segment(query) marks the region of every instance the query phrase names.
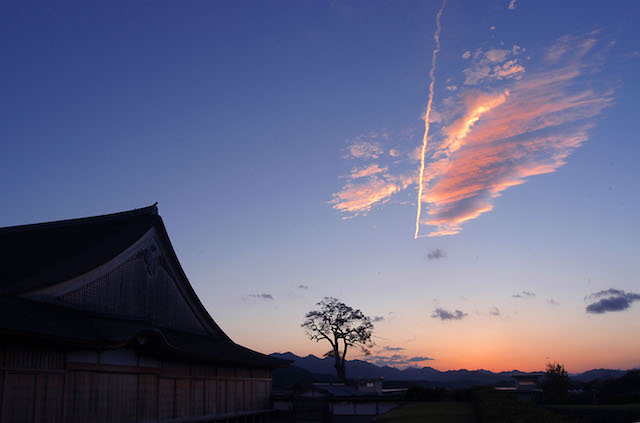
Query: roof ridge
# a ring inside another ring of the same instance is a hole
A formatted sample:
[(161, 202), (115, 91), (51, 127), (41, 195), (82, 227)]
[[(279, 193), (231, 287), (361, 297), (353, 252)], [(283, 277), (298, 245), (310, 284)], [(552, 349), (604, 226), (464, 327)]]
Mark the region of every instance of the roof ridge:
[(0, 227), (0, 233), (7, 233), (15, 231), (30, 230), (35, 230), (47, 227), (48, 228), (62, 227), (67, 225), (79, 223), (90, 223), (105, 222), (113, 219), (117, 219), (125, 217), (130, 217), (142, 215), (158, 215), (157, 201), (154, 204), (141, 208), (101, 215), (52, 221), (4, 227)]

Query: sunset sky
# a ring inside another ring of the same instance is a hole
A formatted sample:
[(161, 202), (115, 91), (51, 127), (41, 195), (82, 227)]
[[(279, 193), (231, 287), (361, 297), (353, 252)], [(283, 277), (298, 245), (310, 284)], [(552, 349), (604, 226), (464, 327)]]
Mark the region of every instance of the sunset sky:
[[(300, 325), (306, 312), (325, 296), (334, 296), (375, 319), (375, 347), (369, 361), (379, 364), (429, 366), (439, 369), (542, 370), (548, 361), (562, 362), (571, 373), (594, 368), (640, 368), (640, 223), (640, 2), (496, 0), (482, 1), (303, 1), (3, 2), (0, 6), (0, 199), (0, 227), (110, 213), (147, 206), (156, 202), (180, 261), (206, 309), (234, 341), (265, 353), (292, 351), (297, 355), (324, 354), (329, 346), (309, 341)], [(420, 215), (418, 202), (422, 159), (424, 163)]]

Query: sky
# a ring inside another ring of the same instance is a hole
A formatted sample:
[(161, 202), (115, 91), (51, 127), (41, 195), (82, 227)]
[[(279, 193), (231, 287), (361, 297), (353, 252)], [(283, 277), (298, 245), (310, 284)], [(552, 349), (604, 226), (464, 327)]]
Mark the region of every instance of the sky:
[[(371, 362), (398, 366), (430, 366), (438, 369), (543, 370), (547, 361), (562, 362), (571, 373), (596, 368), (631, 369), (640, 363), (640, 285), (638, 278), (640, 118), (640, 3), (631, 0), (615, 2), (530, 0), (368, 1), (296, 1), (2, 2), (0, 9), (0, 227), (104, 214), (147, 206), (156, 202), (182, 266), (207, 310), (234, 341), (258, 351), (323, 355), (330, 346), (308, 340), (300, 324), (317, 302), (331, 295), (371, 316), (375, 329)], [(347, 358), (363, 358), (355, 350)]]

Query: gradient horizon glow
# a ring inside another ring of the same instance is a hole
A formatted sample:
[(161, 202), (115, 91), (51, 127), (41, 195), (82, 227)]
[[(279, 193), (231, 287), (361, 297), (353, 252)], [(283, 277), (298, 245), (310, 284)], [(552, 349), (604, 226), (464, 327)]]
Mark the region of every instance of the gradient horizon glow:
[[(0, 5), (0, 44), (3, 59), (0, 110), (0, 227), (96, 215), (143, 207), (156, 201), (179, 259), (199, 297), (219, 325), (237, 343), (265, 353), (325, 354), (329, 346), (309, 341), (300, 325), (306, 312), (325, 296), (335, 297), (375, 319), (373, 364), (428, 366), (438, 369), (543, 370), (549, 361), (562, 362), (571, 373), (597, 368), (640, 368), (640, 284), (638, 278), (640, 188), (640, 119), (640, 3), (632, 2), (497, 0), (483, 1), (324, 1), (35, 3), (8, 1)], [(364, 358), (351, 351), (348, 358)]]

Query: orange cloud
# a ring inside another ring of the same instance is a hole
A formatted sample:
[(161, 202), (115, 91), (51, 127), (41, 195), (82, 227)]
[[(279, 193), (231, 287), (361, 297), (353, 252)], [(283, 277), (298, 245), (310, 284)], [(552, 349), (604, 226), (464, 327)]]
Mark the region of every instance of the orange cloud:
[(373, 164), (364, 168), (356, 169), (351, 170), (351, 178), (355, 179), (374, 175), (388, 171), (386, 167), (381, 167), (377, 164)]
[[(566, 163), (572, 152), (586, 142), (595, 118), (614, 102), (612, 90), (600, 89), (592, 63), (602, 64), (602, 52), (595, 49), (594, 33), (582, 37), (572, 36), (560, 38), (555, 46), (545, 51), (546, 64), (537, 71), (529, 66), (526, 76), (513, 57), (524, 48), (515, 45), (511, 50), (477, 50), (473, 53), (472, 66), (462, 72), (469, 79), (473, 67), (488, 65), (490, 78), (480, 77), (488, 83), (504, 77), (499, 89), (488, 87), (461, 90), (441, 103), (439, 107), (441, 118), (430, 142), (422, 179), (416, 175), (415, 163), (422, 158), (420, 146), (408, 145), (397, 155), (399, 143), (394, 145), (393, 155), (388, 148), (374, 149), (372, 154), (362, 154), (365, 164), (352, 169), (343, 188), (330, 200), (336, 210), (354, 215), (367, 212), (377, 205), (386, 203), (395, 195), (421, 181), (424, 188), (422, 198), (423, 211), (417, 224), (431, 226), (428, 236), (445, 236), (459, 233), (465, 223), (493, 210), (495, 199), (511, 187), (523, 184), (530, 177), (554, 172)], [(547, 64), (552, 61), (559, 64), (554, 67)], [(374, 155), (377, 160), (374, 165), (370, 161)]]
[(505, 102), (509, 92), (505, 91), (497, 95), (492, 95), (477, 93), (467, 96), (465, 100), (467, 111), (464, 115), (443, 130), (448, 136), (440, 152), (446, 151), (449, 153), (453, 152), (460, 148), (462, 141), (467, 135), (473, 126), (480, 118), (484, 114)]
[(370, 211), (373, 206), (386, 203), (392, 196), (403, 188), (402, 184), (391, 181), (383, 177), (374, 176), (362, 182), (349, 182), (337, 193), (333, 195), (335, 197), (330, 202), (333, 206), (333, 208), (341, 212), (348, 212), (356, 215)]
[(496, 142), (480, 143), (467, 146), (451, 158), (445, 170), (437, 176), (435, 181), (428, 190), (424, 201), (428, 203), (428, 217), (423, 223), (437, 227), (428, 235), (435, 236), (454, 234), (460, 231), (462, 223), (473, 219), (493, 209), (492, 201), (508, 188), (524, 183), (527, 177), (553, 172), (565, 163), (567, 158), (575, 148), (581, 145), (587, 138), (586, 131), (589, 125), (584, 125), (580, 128), (554, 131), (547, 135), (533, 133), (519, 139), (500, 139)]

